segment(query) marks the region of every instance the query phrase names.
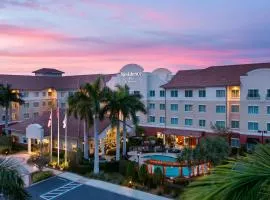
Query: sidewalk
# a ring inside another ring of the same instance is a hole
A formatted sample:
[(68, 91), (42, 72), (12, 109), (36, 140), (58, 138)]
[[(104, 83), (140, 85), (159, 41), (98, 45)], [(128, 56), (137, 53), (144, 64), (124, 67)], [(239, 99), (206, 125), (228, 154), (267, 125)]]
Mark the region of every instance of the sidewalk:
[(108, 191), (122, 195), (129, 197), (138, 199), (143, 200), (170, 200), (167, 198), (163, 197), (144, 192), (126, 187), (121, 186), (114, 184), (98, 180), (93, 179), (89, 179), (73, 173), (67, 172), (65, 172), (58, 175), (60, 177), (65, 178), (69, 180), (77, 182), (90, 186), (97, 188), (103, 189)]

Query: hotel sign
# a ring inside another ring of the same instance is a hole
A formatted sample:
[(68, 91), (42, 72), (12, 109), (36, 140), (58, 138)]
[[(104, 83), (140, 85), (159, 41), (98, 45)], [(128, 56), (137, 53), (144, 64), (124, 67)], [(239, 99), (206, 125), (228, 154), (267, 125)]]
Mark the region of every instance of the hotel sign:
[(122, 72), (121, 71), (120, 76), (124, 78), (124, 81), (127, 83), (136, 82), (136, 78), (140, 77), (142, 76), (142, 72)]

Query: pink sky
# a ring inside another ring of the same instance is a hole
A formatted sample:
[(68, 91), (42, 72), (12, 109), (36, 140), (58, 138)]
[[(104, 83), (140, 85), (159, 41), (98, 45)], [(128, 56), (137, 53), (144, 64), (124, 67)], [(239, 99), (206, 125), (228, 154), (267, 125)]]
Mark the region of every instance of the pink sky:
[(188, 3), (181, 3), (175, 0), (166, 3), (160, 0), (143, 2), (118, 0), (112, 2), (108, 1), (82, 0), (78, 1), (66, 0), (53, 1), (49, 0), (38, 1), (26, 0), (1, 0), (0, 5), (0, 65), (1, 73), (16, 74), (30, 74), (33, 70), (43, 67), (52, 67), (64, 71), (68, 74), (106, 73), (115, 73), (123, 66), (129, 63), (136, 63), (144, 67), (147, 72), (159, 67), (165, 67), (175, 72), (181, 69), (199, 68), (214, 65), (234, 64), (254, 62), (268, 62), (270, 53), (269, 33), (270, 29), (269, 22), (270, 16), (269, 12), (270, 4), (267, 0), (257, 3), (245, 4), (242, 0), (230, 6), (230, 9), (224, 10), (226, 1), (217, 3), (207, 0), (201, 5), (195, 4), (192, 0)]

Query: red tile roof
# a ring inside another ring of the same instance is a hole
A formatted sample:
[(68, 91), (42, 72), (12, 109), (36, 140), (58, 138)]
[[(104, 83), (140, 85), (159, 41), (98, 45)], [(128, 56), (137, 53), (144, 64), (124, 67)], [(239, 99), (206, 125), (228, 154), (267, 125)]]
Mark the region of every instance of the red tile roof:
[(78, 89), (80, 85), (87, 83), (90, 83), (96, 80), (99, 76), (104, 77), (104, 81), (106, 82), (110, 80), (111, 76), (112, 75), (108, 75), (94, 74), (89, 75), (67, 76), (56, 77), (42, 76), (35, 76), (13, 75), (1, 75), (0, 73), (0, 83), (5, 84), (11, 84), (13, 89), (30, 90), (41, 90), (49, 88), (53, 88), (57, 90), (63, 90)]
[(64, 72), (58, 70), (53, 68), (43, 68), (36, 70), (31, 73), (42, 74), (63, 74)]
[(215, 66), (209, 67), (205, 69), (189, 70), (178, 71), (176, 75), (166, 84), (162, 86), (167, 89), (178, 88), (195, 88), (208, 87), (231, 86), (236, 86), (240, 85), (240, 76), (244, 75), (248, 72), (256, 69), (263, 68), (270, 68), (270, 63), (257, 63), (253, 64), (245, 64), (235, 65), (219, 66)]
[[(28, 119), (23, 121), (16, 124), (10, 125), (10, 129), (17, 132), (21, 133), (25, 133), (27, 125), (34, 124), (36, 123), (41, 125), (44, 129), (44, 135), (49, 137), (50, 133), (50, 128), (46, 125), (48, 125), (49, 118), (50, 116), (50, 112), (48, 111), (38, 117)], [(72, 116), (70, 116), (69, 118), (68, 116), (67, 129), (67, 134), (69, 138), (83, 138), (83, 122), (78, 119), (76, 119)], [(58, 125), (57, 124), (57, 113), (54, 109), (52, 118), (53, 118), (52, 122), (53, 132), (53, 138), (57, 138)], [(60, 120), (59, 118), (60, 124), (60, 136), (64, 138), (65, 131), (63, 127), (64, 114), (64, 110), (62, 108), (60, 111)], [(99, 122), (99, 133), (100, 133), (104, 130), (110, 125), (110, 121), (107, 119)], [(91, 137), (95, 136), (94, 135), (93, 125), (89, 130), (87, 134)]]

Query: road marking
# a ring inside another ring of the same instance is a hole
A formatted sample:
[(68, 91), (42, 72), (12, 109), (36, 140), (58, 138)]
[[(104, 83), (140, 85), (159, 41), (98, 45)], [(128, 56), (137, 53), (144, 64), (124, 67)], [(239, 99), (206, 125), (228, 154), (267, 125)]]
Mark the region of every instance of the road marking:
[(69, 183), (64, 185), (60, 187), (50, 191), (44, 194), (40, 195), (40, 199), (41, 198), (45, 200), (50, 200), (55, 199), (55, 198), (60, 196), (78, 187), (82, 185), (82, 184), (75, 182), (69, 182)]

